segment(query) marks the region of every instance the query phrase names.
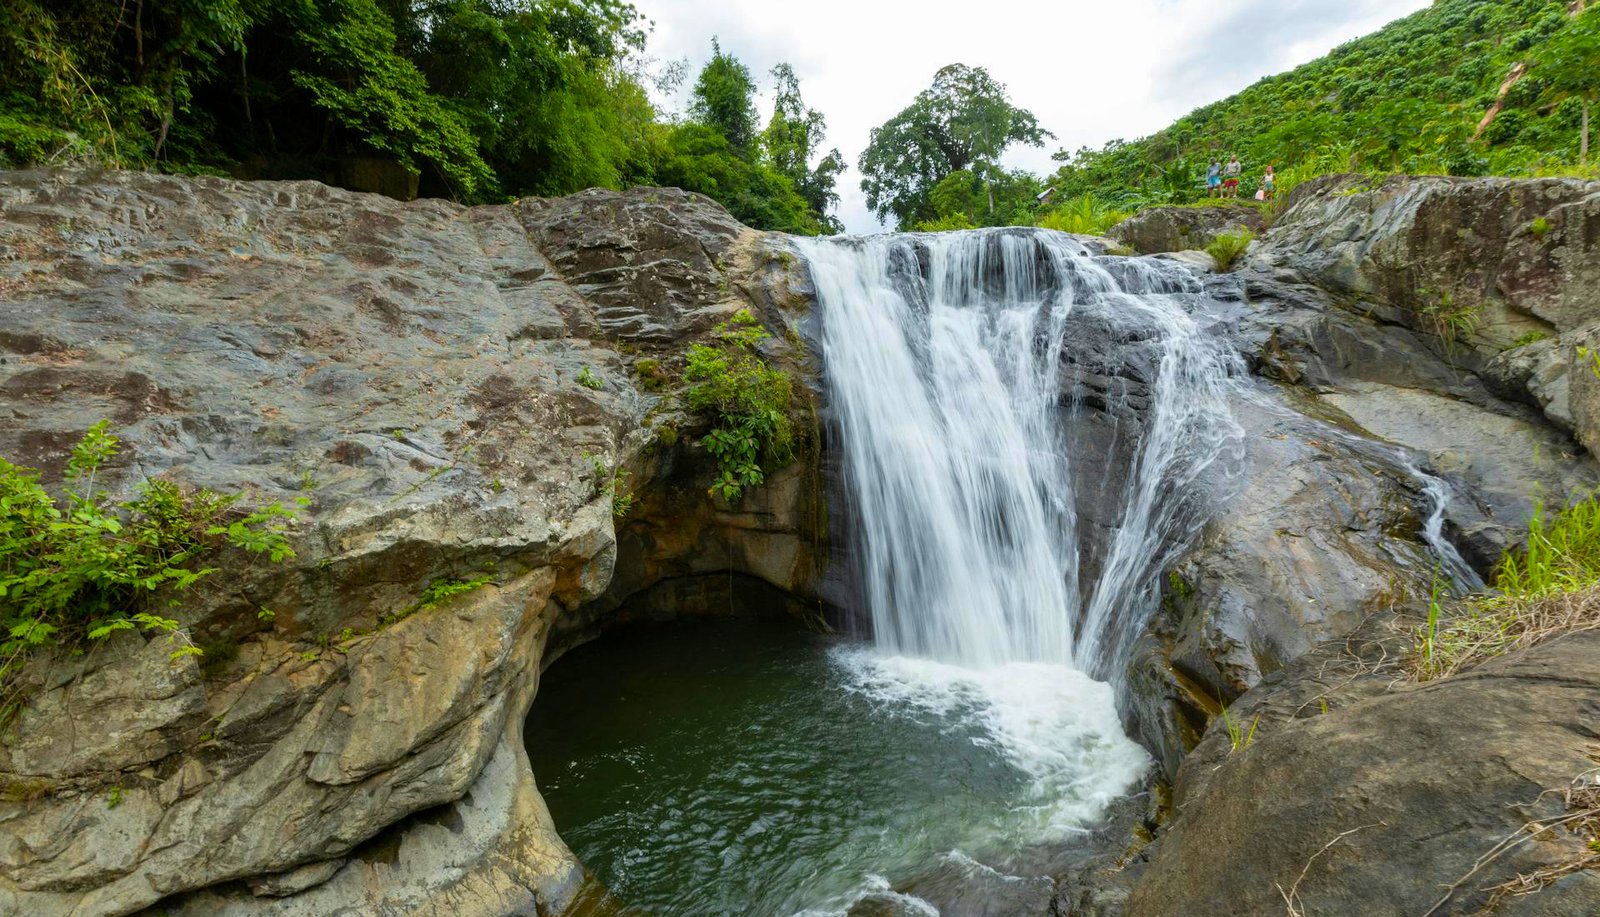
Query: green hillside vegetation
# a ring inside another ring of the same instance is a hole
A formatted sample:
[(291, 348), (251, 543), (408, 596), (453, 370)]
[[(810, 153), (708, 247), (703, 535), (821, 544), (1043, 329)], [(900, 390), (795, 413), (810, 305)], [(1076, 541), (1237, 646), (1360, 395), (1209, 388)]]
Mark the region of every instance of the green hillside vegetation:
[[(675, 184), (716, 197), (748, 224), (810, 234), (828, 227), (838, 159), (820, 155), (823, 117), (804, 107), (792, 70), (775, 70), (778, 105), (768, 129), (759, 131), (751, 101), (757, 88), (742, 64), (715, 47), (712, 61), (696, 83), (690, 118), (674, 123), (652, 107), (642, 60), (647, 25), (633, 5), (618, 0), (28, 0), (7, 0), (0, 18), (0, 168), (81, 162), (184, 173), (228, 174), (248, 178), (312, 178), (350, 187), (482, 202), (523, 195), (557, 195), (592, 187)], [(742, 126), (726, 119), (729, 105), (749, 115)]]
[(1148, 205), (1195, 202), (1205, 197), (1202, 181), (1209, 160), (1239, 154), (1246, 167), (1240, 197), (1255, 193), (1263, 167), (1273, 163), (1280, 174), (1279, 189), (1299, 178), (1331, 171), (1406, 172), (1415, 174), (1498, 175), (1594, 174), (1583, 158), (1585, 111), (1600, 91), (1600, 11), (1561, 0), (1439, 0), (1433, 5), (1287, 73), (1265, 78), (1238, 94), (1198, 109), (1150, 137), (1055, 156), (1065, 164), (1047, 182), (1057, 188), (1058, 201), (1078, 203), (1087, 195), (1106, 208), (1129, 210)]
[[(1275, 167), (1278, 204), (1299, 181), (1330, 172), (1532, 176), (1600, 174), (1588, 158), (1590, 111), (1600, 99), (1600, 10), (1564, 0), (1438, 0), (1434, 5), (1284, 74), (1264, 79), (1236, 95), (1198, 109), (1151, 137), (1055, 154), (1062, 166), (1050, 177), (1001, 169), (998, 158), (1011, 143), (1040, 144), (1046, 136), (1030, 113), (1010, 106), (1004, 88), (980, 68), (949, 67), (903, 112), (877, 130), (860, 164), (870, 205), (905, 229), (940, 230), (999, 225), (1038, 225), (1070, 232), (1102, 233), (1143, 206), (1206, 204), (1205, 172), (1210, 161), (1240, 155), (1244, 166), (1239, 198), (1250, 201), (1268, 164)], [(1037, 197), (1047, 188), (1054, 190), (1046, 203)]]

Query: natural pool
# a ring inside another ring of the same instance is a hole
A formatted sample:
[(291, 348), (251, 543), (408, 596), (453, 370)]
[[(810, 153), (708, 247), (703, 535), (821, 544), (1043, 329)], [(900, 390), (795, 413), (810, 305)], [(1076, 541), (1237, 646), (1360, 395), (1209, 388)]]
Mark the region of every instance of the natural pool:
[(1145, 766), (1144, 754), (1121, 734), (1107, 687), (1062, 667), (1021, 664), (978, 673), (928, 662), (881, 658), (862, 645), (806, 632), (787, 621), (738, 620), (636, 626), (572, 651), (546, 673), (525, 734), (534, 772), (562, 837), (620, 901), (658, 917), (779, 917), (841, 913), (865, 890), (906, 881), (952, 852), (999, 865), (1038, 845), (1069, 843)]

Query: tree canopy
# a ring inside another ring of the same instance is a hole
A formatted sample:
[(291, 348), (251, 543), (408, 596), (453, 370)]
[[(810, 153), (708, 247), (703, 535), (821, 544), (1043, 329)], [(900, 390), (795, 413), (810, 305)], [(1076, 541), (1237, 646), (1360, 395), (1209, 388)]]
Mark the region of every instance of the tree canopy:
[(713, 39), (713, 56), (701, 71), (694, 87), (690, 113), (695, 120), (715, 130), (725, 138), (732, 149), (746, 156), (751, 152), (756, 140), (758, 114), (754, 102), (756, 86), (747, 67), (733, 56), (722, 51), (719, 40)]
[(955, 172), (969, 171), (987, 186), (1000, 177), (1000, 157), (1007, 148), (1016, 143), (1039, 146), (1052, 135), (1040, 128), (1034, 115), (1010, 103), (1005, 87), (982, 68), (953, 63), (937, 72), (930, 87), (917, 95), (913, 103), (874, 131), (859, 163), (868, 204), (881, 218), (894, 217), (902, 227), (939, 218), (930, 198), (934, 188)]
[(817, 153), (826, 137), (826, 121), (821, 112), (805, 107), (798, 79), (790, 65), (782, 62), (772, 70), (775, 97), (773, 114), (761, 139), (768, 159), (775, 171), (788, 177), (813, 213), (819, 215), (825, 231), (836, 232), (843, 230), (837, 219), (827, 214), (838, 204), (837, 179), (846, 167), (839, 150), (833, 149), (818, 159)]
[(1581, 11), (1534, 53), (1535, 74), (1549, 83), (1553, 93), (1560, 97), (1576, 97), (1583, 102), (1579, 162), (1587, 162), (1590, 145), (1590, 107), (1600, 99), (1600, 7)]
[(665, 122), (649, 99), (642, 59), (647, 24), (625, 0), (62, 0), (7, 0), (0, 24), (0, 167), (92, 159), (111, 166), (269, 178), (309, 178), (361, 187), (354, 170), (375, 160), (410, 174), (418, 192), (472, 203), (528, 194), (559, 195), (586, 188), (674, 182), (708, 194), (757, 227), (814, 233), (830, 227), (838, 155), (812, 162), (823, 135), (822, 115), (804, 108), (792, 69), (779, 68), (778, 110), (764, 133), (755, 106), (756, 86), (747, 67), (717, 45), (695, 85), (688, 123)]
[(837, 202), (836, 179), (844, 164), (835, 150), (813, 162), (825, 134), (825, 118), (819, 113), (804, 106), (797, 76), (788, 64), (779, 64), (772, 73), (776, 81), (774, 113), (765, 130), (757, 133), (756, 86), (747, 67), (713, 41), (713, 55), (694, 84), (688, 122), (672, 128), (655, 178), (663, 183), (706, 194), (722, 202), (738, 219), (754, 227), (804, 234), (839, 231), (839, 224), (827, 211)]

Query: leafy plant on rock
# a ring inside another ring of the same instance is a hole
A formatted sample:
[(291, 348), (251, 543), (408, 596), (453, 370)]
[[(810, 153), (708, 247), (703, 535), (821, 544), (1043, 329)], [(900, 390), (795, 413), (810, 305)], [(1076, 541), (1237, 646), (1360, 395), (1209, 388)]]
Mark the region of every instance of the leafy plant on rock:
[(1254, 237), (1247, 229), (1236, 233), (1220, 233), (1205, 249), (1213, 258), (1219, 271), (1229, 271), (1248, 248)]
[[(179, 622), (158, 613), (165, 606), (176, 605), (179, 594), (218, 570), (205, 564), (222, 548), (230, 546), (280, 562), (295, 556), (286, 534), (297, 517), (279, 502), (248, 510), (239, 507), (241, 496), (207, 489), (187, 490), (170, 481), (150, 479), (140, 484), (135, 499), (118, 502), (96, 487), (103, 468), (117, 454), (119, 441), (104, 421), (89, 429), (73, 449), (65, 471), (62, 498), (55, 497), (40, 483), (39, 472), (0, 459), (0, 658), (0, 686), (10, 682), (32, 651), (57, 647), (76, 648), (84, 641), (100, 641), (121, 630), (165, 633), (180, 639)], [(0, 707), (14, 711), (16, 702), (12, 689), (0, 687)], [(184, 638), (174, 649), (174, 658), (201, 653)]]
[(719, 475), (708, 492), (736, 503), (747, 488), (760, 485), (766, 479), (762, 463), (786, 463), (793, 458), (792, 426), (787, 412), (793, 391), (787, 374), (768, 365), (754, 348), (770, 335), (747, 310), (741, 310), (714, 330), (715, 345), (697, 344), (690, 348), (684, 378), (690, 384), (683, 397), (688, 408), (711, 421), (713, 428), (700, 442), (718, 461)]

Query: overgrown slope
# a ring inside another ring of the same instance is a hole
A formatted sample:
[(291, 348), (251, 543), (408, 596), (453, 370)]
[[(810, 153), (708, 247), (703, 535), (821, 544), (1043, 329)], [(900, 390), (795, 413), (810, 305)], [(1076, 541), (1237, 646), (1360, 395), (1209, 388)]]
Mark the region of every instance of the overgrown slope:
[(1328, 55), (1283, 74), (1265, 78), (1240, 93), (1198, 109), (1150, 137), (1072, 153), (1054, 180), (1061, 197), (1089, 194), (1121, 206), (1189, 201), (1204, 194), (1199, 183), (1211, 158), (1238, 154), (1246, 165), (1244, 191), (1254, 192), (1262, 167), (1312, 166), (1318, 171), (1360, 170), (1469, 175), (1494, 174), (1519, 175), (1569, 170), (1578, 162), (1583, 103), (1580, 93), (1555, 78), (1556, 68), (1546, 60), (1552, 37), (1582, 27), (1589, 32), (1600, 15), (1594, 9), (1579, 17), (1566, 0), (1439, 0), (1433, 6), (1335, 49)]

